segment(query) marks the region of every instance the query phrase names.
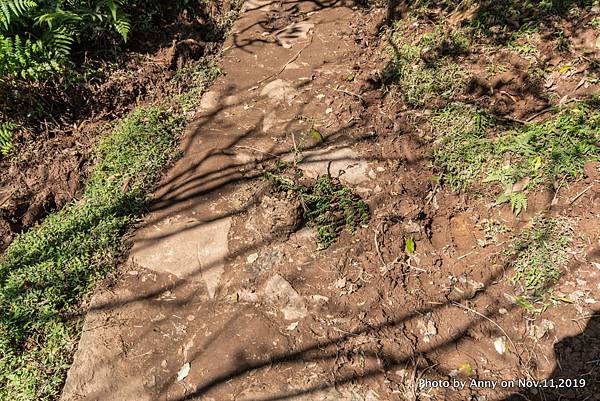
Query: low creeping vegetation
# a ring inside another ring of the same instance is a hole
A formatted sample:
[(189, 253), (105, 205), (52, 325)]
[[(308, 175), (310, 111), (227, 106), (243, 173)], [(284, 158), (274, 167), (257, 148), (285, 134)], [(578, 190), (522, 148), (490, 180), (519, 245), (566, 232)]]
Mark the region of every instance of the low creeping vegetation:
[(301, 178), (301, 171), (297, 170), (293, 177), (284, 175), (281, 170), (274, 173), (269, 172), (265, 175), (273, 182), (278, 189), (294, 192), (300, 199), (304, 212), (303, 217), (306, 222), (317, 229), (317, 242), (320, 250), (326, 249), (335, 241), (344, 228), (352, 233), (361, 225), (367, 224), (369, 217), (369, 210), (366, 203), (348, 187), (343, 185), (336, 179), (328, 175), (321, 176), (310, 186), (300, 184), (298, 178)]
[(509, 202), (514, 212), (518, 214), (527, 208), (527, 194), (531, 189), (541, 186), (558, 188), (562, 181), (572, 180), (582, 173), (586, 161), (600, 160), (600, 113), (597, 99), (587, 103), (577, 103), (570, 107), (556, 110), (555, 115), (545, 121), (507, 129), (497, 125), (495, 119), (482, 111), (463, 104), (454, 104), (438, 112), (429, 122), (437, 138), (433, 154), (435, 167), (443, 184), (458, 192), (483, 189), (480, 184), (498, 184), (502, 188), (497, 199), (498, 204)]
[(517, 285), (525, 301), (543, 301), (545, 295), (550, 291), (550, 287), (560, 278), (569, 258), (566, 250), (572, 241), (573, 229), (571, 222), (564, 218), (548, 218), (537, 214), (532, 223), (532, 227), (523, 231), (512, 243), (510, 252), (516, 258), (512, 264), (515, 273), (512, 279), (513, 284)]
[(406, 32), (401, 24), (396, 24), (391, 31), (390, 46), (391, 58), (383, 72), (384, 83), (392, 90), (396, 90), (410, 107), (418, 107), (438, 98), (450, 99), (465, 90), (466, 73), (458, 64), (450, 61), (443, 57), (450, 54), (457, 55), (469, 52), (470, 40), (467, 35), (460, 30), (445, 32), (441, 27), (437, 27), (433, 32), (422, 36), (417, 40)]
[(7, 250), (0, 264), (0, 399), (31, 400), (54, 400), (61, 388), (80, 330), (78, 314), (81, 300), (89, 291), (95, 281), (115, 265), (125, 246), (121, 237), (143, 210), (147, 197), (158, 175), (173, 155), (182, 119), (156, 106), (138, 109), (122, 121), (98, 148), (98, 163), (87, 184), (82, 199), (47, 218), (44, 222), (30, 231), (17, 237)]
[(210, 61), (202, 60), (191, 66), (186, 66), (176, 72), (171, 81), (179, 88), (181, 92), (177, 97), (177, 102), (182, 108), (184, 112), (191, 110), (198, 106), (202, 96), (206, 89), (206, 86), (222, 74), (221, 69)]

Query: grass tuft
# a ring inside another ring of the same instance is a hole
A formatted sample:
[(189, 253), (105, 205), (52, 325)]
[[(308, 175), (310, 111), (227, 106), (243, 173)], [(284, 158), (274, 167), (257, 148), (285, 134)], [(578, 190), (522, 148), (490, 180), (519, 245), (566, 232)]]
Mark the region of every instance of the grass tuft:
[(171, 80), (177, 86), (181, 92), (177, 97), (176, 101), (181, 107), (184, 112), (192, 110), (198, 106), (202, 96), (209, 84), (222, 74), (222, 70), (216, 65), (212, 61), (203, 59), (192, 65), (186, 66), (178, 70)]
[(566, 218), (546, 218), (538, 214), (533, 221), (533, 226), (529, 229), (523, 231), (513, 242), (511, 251), (516, 257), (513, 263), (515, 274), (512, 280), (513, 284), (518, 286), (525, 299), (532, 301), (541, 301), (550, 288), (559, 279), (568, 260), (567, 248), (572, 240), (573, 229), (571, 223)]
[(569, 108), (558, 109), (553, 117), (543, 122), (527, 124), (518, 128), (493, 130), (494, 119), (480, 110), (464, 105), (452, 105), (440, 111), (431, 119), (430, 123), (438, 139), (433, 153), (434, 159), (434, 166), (441, 174), (442, 182), (458, 193), (471, 189), (479, 189), (475, 184), (497, 183), (503, 190), (498, 197), (497, 203), (510, 202), (513, 209), (517, 214), (526, 208), (526, 193), (531, 189), (542, 185), (554, 187), (561, 181), (573, 179), (582, 173), (584, 164), (588, 161), (600, 160), (600, 112), (595, 101), (588, 103), (578, 103)]
[(449, 99), (464, 91), (466, 80), (466, 72), (457, 64), (449, 61), (444, 57), (450, 54), (462, 54), (468, 52), (470, 44), (469, 38), (461, 31), (446, 33), (439, 27), (431, 33), (424, 35), (414, 44), (409, 44), (406, 39), (406, 33), (400, 24), (396, 24), (393, 29), (390, 41), (391, 58), (384, 70), (383, 75), (384, 81), (390, 88), (398, 91), (409, 106), (418, 107), (438, 98)]
[(182, 120), (159, 108), (149, 107), (138, 109), (122, 121), (100, 145), (98, 151), (99, 161), (91, 176), (81, 200), (48, 217), (43, 223), (15, 239), (0, 262), (0, 380), (0, 399), (35, 400), (53, 400), (58, 395), (79, 334), (79, 318), (75, 318), (82, 298), (88, 293), (95, 281), (115, 265), (125, 246), (121, 237), (142, 212), (147, 199), (146, 195), (174, 151)]
[(317, 242), (319, 249), (323, 250), (331, 246), (344, 228), (353, 234), (359, 225), (367, 224), (369, 217), (369, 210), (366, 203), (348, 187), (343, 185), (336, 179), (328, 175), (321, 176), (310, 186), (303, 185), (296, 179), (301, 177), (299, 169), (293, 178), (283, 175), (281, 171), (274, 173), (269, 172), (265, 175), (275, 184), (278, 189), (296, 193), (299, 197), (304, 209), (304, 218), (310, 226), (317, 227)]

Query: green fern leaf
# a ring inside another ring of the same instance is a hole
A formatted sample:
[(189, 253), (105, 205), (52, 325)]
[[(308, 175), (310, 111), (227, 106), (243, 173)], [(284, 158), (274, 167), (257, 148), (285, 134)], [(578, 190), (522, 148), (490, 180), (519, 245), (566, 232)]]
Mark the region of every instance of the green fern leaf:
[(41, 24), (46, 23), (51, 30), (57, 29), (66, 24), (75, 22), (83, 20), (81, 16), (73, 12), (68, 11), (58, 10), (58, 11), (50, 13), (43, 14), (35, 18), (37, 26)]
[(509, 197), (511, 208), (514, 214), (518, 216), (522, 211), (526, 211), (528, 206), (528, 200), (526, 196), (523, 192), (512, 192)]
[(125, 42), (127, 42), (129, 31), (130, 33), (131, 27), (131, 23), (128, 16), (124, 13), (119, 15), (119, 17), (115, 22), (115, 27), (117, 31), (121, 36)]
[(37, 3), (32, 0), (0, 0), (0, 8), (2, 16), (3, 24), (7, 30), (13, 18), (12, 17), (20, 18), (26, 14), (30, 11), (37, 7)]
[(0, 125), (0, 154), (5, 157), (10, 151), (12, 147), (13, 132), (16, 127), (15, 123), (1, 122)]
[(110, 12), (116, 30), (121, 36), (126, 43), (129, 33), (131, 29), (131, 22), (128, 14), (123, 11), (121, 7), (122, 3), (121, 1), (109, 0), (102, 0), (97, 3), (96, 9), (99, 10), (103, 8), (107, 8)]
[(0, 0), (0, 13), (1, 21), (5, 29), (8, 30), (11, 19), (11, 16), (10, 9), (6, 1)]

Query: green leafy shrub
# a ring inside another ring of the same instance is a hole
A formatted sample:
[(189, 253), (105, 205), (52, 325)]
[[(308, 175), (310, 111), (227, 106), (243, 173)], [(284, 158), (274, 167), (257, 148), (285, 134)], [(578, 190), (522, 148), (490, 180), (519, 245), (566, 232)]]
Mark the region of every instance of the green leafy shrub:
[(96, 41), (103, 37), (110, 37), (116, 32), (125, 42), (131, 29), (130, 17), (119, 0), (97, 0), (93, 2), (78, 0), (65, 1), (0, 0), (0, 79), (11, 77), (37, 80), (44, 79), (54, 73), (59, 72), (68, 60), (74, 45), (86, 41)]

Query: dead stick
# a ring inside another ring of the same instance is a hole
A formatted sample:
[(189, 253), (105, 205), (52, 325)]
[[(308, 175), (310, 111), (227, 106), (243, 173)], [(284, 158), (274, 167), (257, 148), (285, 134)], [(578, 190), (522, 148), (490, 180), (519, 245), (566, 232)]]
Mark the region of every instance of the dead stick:
[(234, 148), (245, 149), (251, 150), (256, 152), (268, 155), (274, 157), (278, 157), (278, 156), (272, 153), (266, 152), (249, 146), (245, 146), (237, 145), (239, 146), (234, 146)]
[(277, 72), (257, 82), (257, 85), (259, 85), (266, 81), (275, 77), (282, 73), (287, 67), (290, 64), (296, 60), (300, 55), (312, 42), (314, 36), (315, 35), (311, 36), (309, 41), (307, 41), (305, 45), (287, 62), (285, 63), (281, 69)]
[[(506, 336), (509, 341), (515, 352), (517, 352), (517, 347), (511, 338), (503, 328), (497, 323), (488, 317), (475, 310), (465, 306), (457, 302), (452, 302), (452, 304), (465, 310), (475, 314), (483, 318), (488, 321), (494, 325)], [(526, 367), (527, 374), (528, 373), (531, 377), (531, 375)], [(521, 359), (520, 355), (517, 353), (517, 356)]]
[(590, 189), (591, 189), (593, 185), (590, 185), (582, 191), (573, 198), (569, 203), (569, 204), (573, 204), (573, 203)]

